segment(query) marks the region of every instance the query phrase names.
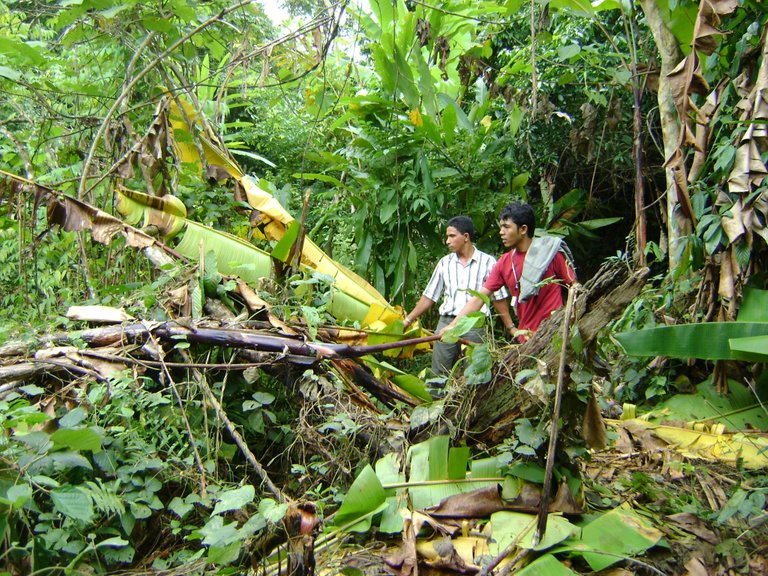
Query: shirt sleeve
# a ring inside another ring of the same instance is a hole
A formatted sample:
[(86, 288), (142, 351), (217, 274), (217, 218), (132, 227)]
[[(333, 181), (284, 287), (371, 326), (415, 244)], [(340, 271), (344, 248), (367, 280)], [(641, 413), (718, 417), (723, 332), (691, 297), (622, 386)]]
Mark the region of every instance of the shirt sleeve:
[(574, 283), (576, 279), (575, 272), (568, 264), (562, 252), (557, 252), (553, 261), (553, 269), (556, 278), (560, 280), (566, 285), (570, 285)]
[(443, 275), (444, 259), (441, 259), (436, 266), (430, 279), (422, 294), (424, 296), (435, 302), (439, 301), (443, 293), (444, 288)]
[[(493, 266), (483, 286), (485, 288), (492, 292), (502, 291), (499, 289), (504, 288), (504, 292), (508, 292), (506, 290), (504, 279), (501, 272), (502, 269), (501, 264), (502, 260), (498, 260)], [(497, 300), (501, 298), (493, 298)]]

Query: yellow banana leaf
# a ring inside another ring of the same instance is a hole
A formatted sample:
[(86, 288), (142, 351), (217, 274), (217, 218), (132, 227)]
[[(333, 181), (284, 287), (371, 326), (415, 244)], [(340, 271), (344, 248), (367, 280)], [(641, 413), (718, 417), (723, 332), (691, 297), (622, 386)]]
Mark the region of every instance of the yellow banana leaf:
[(653, 435), (669, 444), (671, 448), (686, 457), (721, 461), (731, 464), (743, 463), (746, 468), (757, 469), (768, 467), (768, 438), (764, 434), (734, 433), (726, 433), (723, 426), (718, 424), (704, 429), (699, 425), (692, 424), (688, 428), (652, 423), (640, 418), (605, 421), (611, 425), (624, 427), (630, 431), (641, 429), (650, 431)]
[[(263, 278), (269, 278), (273, 272), (271, 255), (241, 238), (186, 219), (186, 210), (180, 200), (172, 196), (156, 197), (124, 188), (118, 188), (117, 210), (130, 223), (153, 224), (166, 237), (181, 235), (175, 251), (195, 262), (201, 254), (212, 251), (216, 254), (218, 271), (223, 274), (235, 275), (252, 284)], [(378, 304), (360, 300), (356, 295), (347, 293), (335, 283), (331, 288), (330, 300), (327, 309), (337, 319), (355, 321), (368, 326), (377, 326), (381, 329), (386, 327), (384, 320), (388, 315), (386, 310)], [(308, 273), (312, 269), (305, 265), (302, 269)], [(346, 334), (348, 341), (353, 334)]]
[[(260, 187), (254, 179), (244, 174), (227, 152), (225, 147), (217, 145), (198, 130), (193, 134), (184, 115), (194, 124), (205, 126), (204, 121), (187, 102), (181, 101), (184, 108), (183, 115), (174, 100), (170, 104), (169, 120), (174, 133), (174, 143), (178, 156), (185, 162), (200, 163), (199, 151), (195, 143), (195, 137), (209, 164), (220, 167), (240, 182), (250, 205), (262, 213), (263, 219), (260, 228), (269, 240), (281, 240), (294, 219), (269, 192)], [(399, 307), (392, 307), (381, 294), (360, 276), (329, 257), (309, 238), (304, 238), (301, 262), (310, 268), (334, 278), (338, 290), (367, 308), (361, 322), (375, 331), (405, 316)], [(360, 317), (360, 310), (356, 310), (355, 320)]]

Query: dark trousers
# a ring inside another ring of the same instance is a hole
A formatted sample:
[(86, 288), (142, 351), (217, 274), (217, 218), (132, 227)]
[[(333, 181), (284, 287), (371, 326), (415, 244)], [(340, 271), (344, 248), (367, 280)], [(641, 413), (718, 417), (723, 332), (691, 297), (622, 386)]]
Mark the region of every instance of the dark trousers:
[[(443, 376), (447, 376), (450, 372), (459, 357), (462, 345), (458, 343), (450, 344), (440, 341), (434, 343), (432, 355), (432, 370), (436, 375)], [(482, 342), (485, 335), (485, 327), (480, 328), (474, 328), (465, 334), (462, 339), (478, 343)], [(455, 319), (455, 316), (447, 315), (441, 315), (435, 333), (438, 333)]]

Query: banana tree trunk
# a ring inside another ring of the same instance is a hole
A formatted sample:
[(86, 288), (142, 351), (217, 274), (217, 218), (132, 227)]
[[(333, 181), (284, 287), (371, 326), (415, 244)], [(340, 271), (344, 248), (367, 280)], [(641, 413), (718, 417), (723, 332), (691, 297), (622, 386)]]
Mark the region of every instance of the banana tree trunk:
[[(645, 15), (659, 52), (660, 62), (660, 71), (658, 95), (659, 112), (664, 146), (665, 159), (669, 160), (675, 153), (679, 145), (681, 128), (668, 78), (668, 74), (674, 69), (683, 58), (678, 41), (665, 23), (656, 0), (641, 0), (640, 4)], [(669, 271), (674, 270), (678, 264), (678, 246), (680, 239), (691, 232), (691, 221), (681, 212), (679, 200), (675, 185), (673, 168), (666, 167), (666, 202), (664, 215), (666, 223), (666, 243), (663, 237), (660, 243), (662, 247), (666, 246), (669, 258)]]

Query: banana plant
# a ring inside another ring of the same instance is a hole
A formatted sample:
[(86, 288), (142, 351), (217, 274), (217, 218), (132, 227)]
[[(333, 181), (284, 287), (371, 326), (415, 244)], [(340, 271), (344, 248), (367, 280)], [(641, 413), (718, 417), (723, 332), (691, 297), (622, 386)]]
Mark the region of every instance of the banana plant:
[[(241, 185), (249, 205), (262, 214), (261, 231), (268, 240), (279, 241), (295, 238), (297, 222), (280, 203), (253, 178), (245, 174), (231, 157), (223, 145), (216, 143), (203, 118), (184, 100), (179, 99), (169, 102), (169, 121), (173, 131), (173, 143), (179, 159), (184, 162), (202, 165), (201, 153), (209, 167), (221, 169)], [(402, 309), (393, 306), (372, 286), (361, 277), (328, 256), (310, 238), (304, 237), (302, 244), (301, 262), (304, 266), (332, 278), (345, 308), (334, 306), (341, 316), (332, 311), (337, 318), (355, 320), (372, 329), (379, 330), (405, 317)]]
[[(187, 219), (185, 206), (179, 199), (169, 195), (156, 197), (122, 187), (117, 190), (117, 210), (129, 225), (155, 226), (162, 236), (169, 239), (179, 236), (175, 249), (179, 254), (195, 261), (208, 252), (213, 251), (216, 255), (218, 271), (223, 274), (239, 276), (247, 282), (254, 283), (263, 278), (270, 278), (273, 272), (272, 257), (282, 247), (278, 244), (273, 252), (269, 253), (238, 237)], [(376, 322), (381, 323), (383, 314), (376, 315), (373, 322), (369, 321), (373, 302), (359, 299), (359, 292), (351, 295), (334, 282), (327, 310), (337, 319), (357, 322), (367, 327)], [(304, 264), (303, 271), (310, 272), (317, 269)]]

